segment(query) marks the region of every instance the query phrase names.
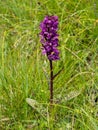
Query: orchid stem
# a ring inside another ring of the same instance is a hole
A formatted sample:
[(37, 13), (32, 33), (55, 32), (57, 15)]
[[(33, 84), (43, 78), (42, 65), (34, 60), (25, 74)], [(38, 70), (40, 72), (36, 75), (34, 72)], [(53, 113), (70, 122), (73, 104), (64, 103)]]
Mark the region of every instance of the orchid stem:
[(52, 106), (53, 102), (53, 69), (52, 60), (48, 60), (50, 61), (50, 103)]

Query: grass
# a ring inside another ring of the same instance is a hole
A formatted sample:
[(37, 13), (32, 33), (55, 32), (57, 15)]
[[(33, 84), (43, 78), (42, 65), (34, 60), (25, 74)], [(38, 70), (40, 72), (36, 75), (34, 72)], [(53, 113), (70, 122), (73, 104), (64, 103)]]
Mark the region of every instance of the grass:
[[(98, 2), (93, 0), (51, 0), (33, 0), (35, 1), (29, 0), (0, 0), (0, 130), (49, 130), (98, 130), (98, 43), (98, 15), (97, 11), (98, 9)], [(60, 61), (55, 62), (53, 63), (54, 69), (54, 73), (58, 72), (64, 66), (64, 70), (55, 78), (54, 85), (54, 100), (58, 103), (54, 104), (54, 109), (53, 113), (54, 119), (51, 125), (48, 119), (50, 119), (48, 111), (49, 107), (49, 89), (48, 85), (49, 77), (49, 63), (46, 57), (41, 54), (41, 46), (39, 38), (39, 25), (46, 14), (54, 15), (58, 15), (59, 19), (59, 39)], [(32, 108), (26, 101), (27, 98), (32, 98), (36, 106)]]

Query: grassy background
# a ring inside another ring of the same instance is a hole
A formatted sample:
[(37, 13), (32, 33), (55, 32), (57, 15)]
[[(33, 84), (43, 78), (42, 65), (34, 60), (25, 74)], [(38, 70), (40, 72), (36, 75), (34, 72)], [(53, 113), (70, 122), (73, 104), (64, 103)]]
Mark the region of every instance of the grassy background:
[[(57, 130), (98, 130), (98, 76), (98, 4), (97, 0), (43, 0), (0, 0), (0, 130), (46, 130), (50, 129)], [(49, 88), (48, 84), (49, 78), (49, 63), (46, 57), (41, 54), (41, 46), (39, 38), (39, 24), (47, 14), (53, 15), (57, 15), (59, 18), (59, 39), (60, 61), (55, 62), (53, 63), (54, 69), (54, 73), (58, 72), (63, 66), (65, 68), (60, 74), (54, 81), (54, 99), (58, 102), (55, 106), (54, 112), (55, 118), (52, 124), (52, 128), (49, 121), (49, 117), (48, 113), (45, 118), (39, 112), (28, 105), (25, 98), (30, 98), (35, 100), (35, 101), (39, 102), (39, 108), (42, 104), (48, 112), (49, 105)]]

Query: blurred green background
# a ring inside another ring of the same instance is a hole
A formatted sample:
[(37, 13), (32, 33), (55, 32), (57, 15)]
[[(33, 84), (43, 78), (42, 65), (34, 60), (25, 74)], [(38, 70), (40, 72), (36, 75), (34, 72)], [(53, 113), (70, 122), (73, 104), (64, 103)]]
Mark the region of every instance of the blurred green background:
[[(98, 130), (98, 4), (97, 0), (32, 0), (0, 0), (0, 130), (66, 130)], [(54, 69), (54, 73), (57, 73), (64, 66), (64, 70), (56, 78), (54, 82), (54, 100), (56, 101), (54, 113), (55, 117), (54, 121), (52, 123), (52, 128), (49, 122), (49, 113), (46, 113), (45, 120), (38, 110), (41, 104), (48, 112), (49, 104), (49, 84), (48, 86), (49, 78), (49, 63), (46, 57), (42, 55), (41, 50), (41, 45), (39, 37), (39, 31), (40, 33), (39, 25), (40, 23), (46, 15), (57, 15), (59, 18), (59, 40), (60, 60), (53, 63)], [(34, 101), (39, 102), (39, 107), (35, 109), (28, 105), (25, 98), (30, 98), (36, 100)]]

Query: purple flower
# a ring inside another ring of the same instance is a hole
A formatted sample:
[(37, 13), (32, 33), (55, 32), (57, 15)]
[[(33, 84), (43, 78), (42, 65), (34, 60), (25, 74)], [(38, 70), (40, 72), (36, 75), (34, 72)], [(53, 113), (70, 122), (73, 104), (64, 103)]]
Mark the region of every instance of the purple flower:
[(56, 16), (46, 16), (42, 22), (41, 21), (40, 26), (41, 32), (40, 32), (42, 47), (42, 53), (47, 55), (48, 59), (51, 60), (59, 60), (59, 52), (57, 48), (58, 46), (58, 36), (57, 32), (58, 28), (58, 17)]

